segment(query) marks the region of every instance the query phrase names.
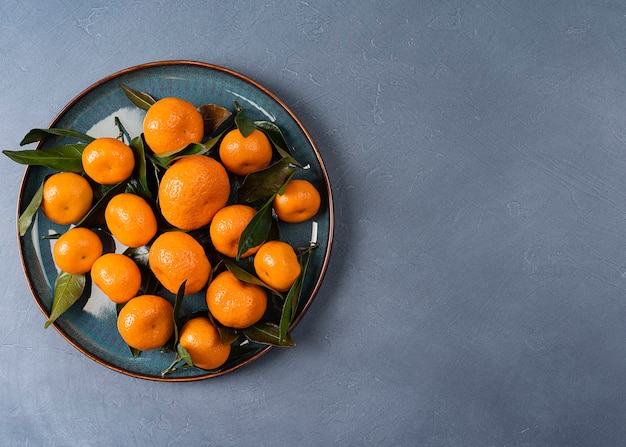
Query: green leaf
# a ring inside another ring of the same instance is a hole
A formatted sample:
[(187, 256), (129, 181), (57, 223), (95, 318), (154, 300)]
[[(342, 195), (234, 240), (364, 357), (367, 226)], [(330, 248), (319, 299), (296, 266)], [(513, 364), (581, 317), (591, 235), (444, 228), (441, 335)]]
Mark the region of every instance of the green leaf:
[(139, 136), (132, 139), (129, 145), (133, 151), (135, 158), (134, 177), (137, 178), (139, 187), (137, 189), (137, 194), (150, 201), (153, 199), (152, 193), (149, 188), (147, 174), (147, 168), (145, 150), (143, 143), (143, 139)]
[(272, 227), (272, 206), (273, 197), (267, 201), (259, 211), (255, 214), (242, 233), (239, 243), (236, 259), (239, 260), (242, 254), (249, 250), (249, 249), (257, 246), (266, 241)]
[(65, 171), (79, 173), (83, 173), (82, 160), (82, 153), (86, 145), (83, 143), (76, 143), (39, 150), (28, 150), (14, 151), (4, 150), (3, 153), (15, 162), (26, 165), (36, 165), (45, 166), (58, 171)]
[(187, 351), (182, 345), (178, 343), (176, 346), (178, 357), (183, 361), (189, 366), (194, 366), (190, 355)]
[(19, 232), (20, 236), (24, 236), (31, 225), (34, 217), (38, 210), (41, 204), (43, 196), (43, 181), (42, 183), (34, 195), (31, 201), (24, 211), (20, 216), (18, 220), (18, 224)]
[(179, 332), (181, 328), (180, 320), (179, 315), (180, 317), (180, 311), (185, 293), (185, 288), (187, 280), (184, 280), (181, 284), (177, 292), (174, 307), (174, 313), (173, 311), (174, 319), (174, 339), (173, 341), (174, 345), (178, 345), (179, 336)]
[(237, 265), (231, 261), (227, 259), (223, 259), (224, 264), (227, 269), (238, 279), (244, 282), (260, 286), (265, 288), (269, 290), (273, 293), (278, 296), (282, 299), (283, 297), (281, 293), (273, 289), (266, 284), (258, 278)]
[(156, 164), (161, 167), (166, 168), (172, 163), (179, 158), (184, 156), (193, 155), (203, 154), (207, 153), (209, 149), (205, 145), (198, 143), (191, 143), (186, 146), (180, 149), (153, 156), (153, 160), (155, 160)]
[(157, 101), (153, 97), (146, 93), (135, 90), (125, 85), (119, 85), (129, 100), (136, 106), (144, 110), (148, 110), (152, 104), (153, 104)]
[(279, 340), (282, 341), (286, 339), (288, 335), (288, 331), (293, 318), (297, 311), (302, 290), (302, 287), (312, 252), (318, 245), (310, 245), (298, 258), (300, 263), (301, 269), (300, 273), (291, 287), (283, 304), (279, 326)]
[(103, 214), (106, 206), (112, 197), (124, 191), (126, 187), (126, 182), (121, 182), (106, 191), (104, 194), (80, 221), (76, 223), (76, 226), (89, 228), (98, 226), (104, 222)]
[(247, 175), (238, 191), (239, 200), (246, 203), (252, 203), (258, 200), (264, 199), (278, 192), (281, 187), (292, 178), (296, 171), (292, 166), (290, 160), (286, 158), (282, 158), (277, 162), (262, 170), (251, 173)]
[(51, 313), (45, 324), (46, 328), (56, 320), (61, 315), (73, 305), (80, 297), (84, 290), (86, 282), (86, 274), (71, 274), (64, 272), (60, 272), (55, 282), (54, 289), (54, 295)]
[(234, 102), (237, 113), (236, 113), (234, 121), (236, 126), (239, 130), (244, 138), (247, 138), (256, 128), (254, 122), (247, 116), (242, 108), (235, 102)]
[(149, 248), (146, 246), (140, 246), (142, 247), (132, 248), (130, 247), (125, 250), (123, 254), (130, 257), (138, 266), (144, 268), (148, 268), (148, 262)]
[(246, 337), (253, 342), (265, 344), (282, 347), (292, 347), (296, 345), (290, 334), (287, 334), (284, 340), (280, 341), (279, 328), (276, 324), (262, 321), (244, 330), (243, 332)]
[(207, 314), (209, 319), (213, 325), (217, 328), (220, 338), (222, 344), (229, 345), (235, 342), (239, 337), (237, 331), (233, 328), (225, 326), (219, 323), (213, 316), (209, 311)]
[(88, 143), (96, 139), (95, 138), (83, 133), (73, 130), (53, 128), (45, 129), (36, 128), (29, 131), (20, 143), (21, 146), (31, 143), (45, 140), (49, 135), (58, 136), (71, 137)]
[(293, 157), (282, 132), (276, 124), (268, 121), (255, 121), (254, 124), (257, 128), (265, 133), (273, 144), (279, 154), (282, 158), (286, 158), (293, 164), (299, 167), (302, 167), (300, 163)]
[(120, 119), (116, 116), (114, 118), (114, 122), (116, 126), (117, 126), (119, 130), (118, 139), (123, 142), (124, 142), (125, 139), (129, 144), (131, 140), (131, 139), (129, 134), (123, 125)]
[(289, 327), (291, 323), (294, 312), (293, 305), (294, 301), (298, 301), (302, 286), (302, 271), (290, 289), (284, 301), (279, 324), (279, 342), (285, 340), (288, 334)]
[(204, 135), (210, 135), (216, 131), (217, 131), (220, 126), (231, 117), (232, 113), (227, 109), (215, 104), (205, 104), (198, 107), (198, 110), (202, 115), (204, 122)]

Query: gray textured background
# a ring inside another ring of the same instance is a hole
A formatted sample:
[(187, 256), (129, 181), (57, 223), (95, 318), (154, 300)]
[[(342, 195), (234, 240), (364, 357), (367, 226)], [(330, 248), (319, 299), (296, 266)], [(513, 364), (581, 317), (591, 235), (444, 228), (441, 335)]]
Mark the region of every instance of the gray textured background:
[(5, 446), (209, 445), (518, 446), (626, 445), (626, 144), (626, 3), (618, 1), (263, 1), (209, 2), (57, 0), (48, 2), (3, 0), (0, 4), (0, 132), (3, 149), (15, 149), (29, 128), (46, 126), (60, 109), (81, 90), (112, 72), (145, 62), (169, 59), (193, 59), (225, 66), (259, 81), (287, 103), (313, 135), (327, 164), (336, 200), (336, 238), (330, 269), (315, 303), (294, 333), (299, 345), (293, 350), (275, 350), (251, 365), (221, 378), (186, 384), (156, 383), (130, 378), (101, 367), (72, 348), (54, 330), (43, 330), (44, 318), (30, 296), (17, 256), (14, 209), (23, 168), (1, 157), (0, 265), (2, 269), (0, 318), (0, 437)]

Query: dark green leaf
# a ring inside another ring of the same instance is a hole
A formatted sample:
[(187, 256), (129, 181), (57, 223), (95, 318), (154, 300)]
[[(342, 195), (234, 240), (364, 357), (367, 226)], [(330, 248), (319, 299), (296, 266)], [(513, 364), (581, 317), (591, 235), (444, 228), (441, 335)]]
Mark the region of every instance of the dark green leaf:
[(40, 207), (43, 195), (43, 181), (42, 183), (36, 192), (28, 206), (20, 216), (18, 220), (18, 224), (19, 232), (20, 236), (24, 236), (28, 229), (31, 225), (34, 217)]
[(45, 140), (47, 137), (52, 135), (57, 136), (62, 136), (75, 138), (88, 143), (94, 140), (95, 138), (80, 132), (72, 130), (53, 128), (48, 129), (33, 129), (29, 131), (20, 143), (20, 147), (21, 146), (31, 143)]
[(266, 240), (280, 240), (280, 225), (277, 217), (273, 214), (272, 217), (272, 225), (268, 234), (268, 236)]
[(148, 258), (149, 250), (147, 246), (142, 246), (137, 248), (130, 248), (130, 247), (125, 250), (123, 254), (130, 257), (139, 267), (148, 268)]
[(174, 316), (174, 339), (173, 341), (174, 345), (178, 345), (179, 336), (179, 332), (181, 328), (179, 315), (185, 293), (186, 279), (180, 286), (177, 292), (175, 301), (173, 314)]
[(301, 269), (300, 273), (291, 287), (284, 301), (279, 326), (279, 338), (281, 341), (287, 339), (288, 331), (294, 316), (296, 314), (302, 290), (302, 287), (312, 252), (318, 245), (310, 245), (298, 258), (300, 263)]
[(265, 288), (269, 290), (273, 293), (278, 296), (282, 299), (283, 298), (281, 293), (273, 289), (266, 284), (258, 278), (240, 267), (231, 261), (227, 259), (223, 259), (224, 264), (227, 269), (238, 279), (244, 282), (260, 286)]
[(179, 158), (184, 156), (193, 155), (204, 154), (208, 152), (207, 146), (199, 143), (191, 143), (183, 148), (157, 155), (154, 155), (153, 158), (158, 166), (166, 168), (172, 163)]
[(224, 326), (217, 321), (215, 319), (210, 312), (207, 312), (208, 317), (212, 324), (217, 328), (220, 338), (222, 344), (229, 345), (236, 341), (239, 337), (237, 332), (234, 328)]
[(292, 347), (296, 345), (289, 333), (282, 342), (280, 339), (279, 332), (279, 328), (277, 325), (267, 322), (262, 321), (248, 328), (243, 331), (244, 335), (250, 340), (254, 342), (276, 346), (283, 347)]
[(245, 139), (256, 129), (253, 121), (247, 116), (242, 108), (235, 102), (235, 107), (237, 111), (235, 118), (235, 124), (243, 136)]
[(71, 274), (64, 272), (60, 272), (55, 282), (54, 289), (54, 295), (51, 313), (45, 324), (46, 329), (51, 324), (77, 301), (83, 293), (86, 282), (86, 274)]
[(242, 233), (239, 243), (239, 245), (236, 259), (239, 260), (242, 254), (249, 250), (249, 249), (257, 246), (266, 241), (272, 226), (272, 200), (268, 200), (266, 203), (253, 217)]
[(254, 125), (265, 133), (271, 141), (279, 154), (283, 158), (287, 158), (293, 164), (299, 167), (303, 167), (293, 157), (280, 128), (274, 123), (267, 121), (255, 121)]
[(143, 143), (143, 139), (139, 136), (132, 139), (129, 145), (133, 151), (135, 158), (134, 177), (137, 178), (139, 187), (137, 189), (137, 194), (151, 202), (153, 198), (152, 193), (149, 188), (147, 176), (147, 169), (145, 151)]
[(202, 116), (204, 121), (204, 134), (208, 136), (217, 130), (232, 114), (228, 109), (215, 104), (203, 104), (198, 109)]
[(153, 104), (157, 101), (153, 97), (146, 93), (135, 90), (125, 85), (119, 85), (129, 100), (136, 106), (144, 110), (148, 110), (152, 104)]
[(279, 324), (279, 342), (284, 341), (287, 337), (292, 318), (294, 312), (293, 307), (293, 302), (298, 301), (302, 286), (302, 271), (290, 289), (284, 301)]
[(178, 343), (176, 346), (178, 357), (180, 357), (180, 360), (184, 361), (188, 366), (194, 366), (190, 355), (187, 351), (182, 345)]
[(14, 151), (4, 150), (3, 153), (15, 162), (26, 165), (38, 165), (45, 166), (58, 171), (65, 171), (79, 173), (83, 173), (82, 160), (82, 152), (86, 145), (82, 143), (53, 147), (41, 150), (28, 150)]
[(264, 169), (247, 175), (238, 191), (239, 201), (247, 203), (252, 203), (259, 200), (268, 198), (274, 194), (289, 180), (290, 180), (296, 171), (287, 158), (283, 158), (275, 163)]
[(118, 117), (116, 115), (114, 118), (115, 125), (118, 127), (119, 130), (118, 139), (124, 143), (124, 139), (129, 145), (131, 140), (129, 133), (128, 133)]
[(106, 206), (112, 197), (124, 191), (126, 187), (126, 183), (122, 182), (107, 190), (107, 191), (80, 221), (76, 223), (76, 226), (89, 228), (98, 226), (104, 222), (103, 214)]

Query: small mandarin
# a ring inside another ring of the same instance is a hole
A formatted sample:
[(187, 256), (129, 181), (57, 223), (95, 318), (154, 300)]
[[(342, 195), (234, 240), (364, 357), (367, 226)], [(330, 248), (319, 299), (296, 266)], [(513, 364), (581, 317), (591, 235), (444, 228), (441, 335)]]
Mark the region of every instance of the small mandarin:
[(264, 243), (257, 252), (254, 259), (254, 268), (257, 275), (261, 280), (274, 289), (281, 292), (289, 290), (301, 272), (301, 267), (296, 254), (292, 247), (287, 243), (282, 241), (272, 240)]
[(178, 98), (168, 97), (157, 101), (149, 107), (143, 122), (143, 130), (146, 143), (155, 154), (163, 154), (181, 149), (191, 143), (201, 143), (204, 132), (204, 121), (201, 114), (192, 103)]
[(192, 294), (201, 290), (206, 284), (210, 275), (211, 265), (201, 245), (193, 237), (186, 233), (178, 231), (171, 231), (162, 234), (154, 240), (150, 248), (148, 258), (150, 268), (161, 284), (172, 293), (176, 294), (182, 283), (186, 280), (185, 294)]
[(132, 149), (121, 141), (114, 138), (97, 138), (86, 146), (82, 154), (82, 163), (85, 173), (96, 182), (104, 185), (115, 184), (123, 181), (130, 177), (133, 171), (135, 164), (134, 155)]
[(91, 207), (93, 196), (93, 192), (89, 183), (85, 178), (78, 174), (70, 172), (62, 172), (51, 175), (44, 181), (41, 208), (44, 215), (50, 220), (56, 223), (63, 225), (75, 223), (84, 217)]
[(94, 262), (102, 255), (103, 247), (101, 240), (96, 233), (86, 228), (80, 227), (75, 227), (62, 234), (56, 241), (53, 248), (53, 258), (55, 263), (60, 270), (70, 274), (80, 274), (89, 272)]
[(112, 301), (119, 304), (124, 303), (136, 296), (140, 288), (142, 279), (140, 270), (136, 263), (126, 255), (114, 253), (108, 253), (103, 255), (94, 262), (91, 269), (91, 277), (94, 284)]
[[(218, 211), (211, 222), (209, 230), (211, 240), (215, 249), (220, 253), (235, 259), (237, 254), (240, 240), (242, 233), (256, 213), (255, 209), (246, 205), (236, 204), (227, 206)], [(255, 253), (261, 245), (250, 249), (243, 253), (241, 257), (247, 257)]]
[(274, 199), (273, 203), (273, 207), (279, 219), (285, 222), (292, 223), (298, 223), (303, 222), (311, 218), (318, 212), (321, 202), (320, 194), (312, 184), (306, 180), (297, 179), (291, 181), (287, 184), (283, 194), (277, 194)]
[(264, 314), (267, 306), (267, 293), (262, 287), (239, 280), (230, 271), (226, 270), (215, 277), (208, 286), (206, 294), (207, 305), (212, 316), (224, 326), (240, 329), (244, 329), (258, 322)]
[(216, 160), (204, 155), (192, 155), (182, 157), (170, 166), (163, 176), (159, 185), (158, 196), (160, 209), (163, 216), (171, 225), (184, 230), (191, 230), (199, 228), (208, 224), (219, 209), (226, 205), (230, 195), (230, 183), (228, 175), (223, 166)]
[(142, 351), (159, 348), (166, 344), (174, 332), (174, 320), (173, 307), (169, 301), (157, 295), (140, 295), (129, 300), (119, 312), (117, 323), (118, 331), (125, 342), (131, 347)]
[(122, 193), (115, 196), (110, 200), (105, 209), (105, 220), (108, 228), (112, 235), (120, 242), (129, 247), (136, 248), (147, 244), (155, 235), (157, 231), (157, 221), (151, 206), (141, 197), (135, 194), (129, 193)]
[(219, 149), (219, 153), (220, 159), (228, 171), (241, 176), (266, 168), (269, 165), (272, 158), (272, 147), (270, 142), (266, 135), (261, 131), (256, 128), (249, 136), (244, 137), (239, 129), (234, 129), (225, 135), (220, 144)]
[(196, 317), (185, 323), (182, 328), (179, 337), (179, 342), (185, 349), (190, 356), (194, 366), (208, 370), (215, 369), (223, 365), (229, 357), (231, 349), (230, 345), (222, 343), (218, 330), (207, 317)]

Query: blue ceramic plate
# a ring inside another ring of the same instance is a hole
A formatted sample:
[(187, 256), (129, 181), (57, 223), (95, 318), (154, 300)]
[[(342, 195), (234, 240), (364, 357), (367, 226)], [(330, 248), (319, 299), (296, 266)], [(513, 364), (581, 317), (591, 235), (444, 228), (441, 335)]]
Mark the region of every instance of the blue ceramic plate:
[[(209, 64), (187, 61), (167, 61), (136, 66), (111, 75), (88, 88), (71, 101), (52, 122), (50, 127), (72, 129), (95, 136), (118, 136), (113, 117), (118, 117), (132, 136), (141, 134), (141, 123), (144, 112), (132, 105), (120, 88), (121, 84), (150, 94), (157, 99), (168, 96), (183, 98), (197, 105), (213, 103), (232, 109), (234, 99), (243, 107), (251, 118), (275, 122), (281, 129), (296, 158), (301, 163), (311, 167), (301, 174), (317, 187), (323, 198), (322, 209), (313, 219), (317, 224), (317, 241), (319, 245), (311, 259), (298, 309), (291, 328), (296, 325), (310, 306), (320, 286), (329, 261), (333, 234), (333, 205), (330, 184), (321, 156), (310, 135), (290, 109), (274, 95), (256, 82), (230, 70)], [(144, 379), (168, 381), (192, 381), (225, 374), (251, 362), (268, 352), (270, 346), (253, 343), (244, 343), (219, 371), (209, 372), (195, 368), (181, 368), (162, 377), (161, 372), (166, 369), (175, 358), (175, 353), (163, 353), (157, 350), (143, 352), (134, 358), (117, 332), (115, 306), (94, 287), (54, 323), (55, 329), (74, 347), (93, 360), (118, 372)], [(51, 309), (54, 283), (57, 273), (51, 254), (52, 241), (41, 238), (47, 234), (63, 232), (68, 228), (51, 223), (39, 212), (30, 230), (19, 241), (22, 261), (27, 280), (37, 303), (47, 319)], [(18, 216), (25, 209), (46, 176), (53, 172), (46, 168), (35, 166), (27, 168), (21, 187), (18, 203)], [(296, 247), (306, 246), (311, 239), (313, 223), (309, 222), (295, 225), (281, 225), (281, 238)], [(200, 294), (186, 297), (183, 313), (204, 308), (204, 295)], [(39, 148), (75, 142), (65, 138), (48, 138)], [(174, 296), (165, 291), (163, 295), (173, 301)]]

